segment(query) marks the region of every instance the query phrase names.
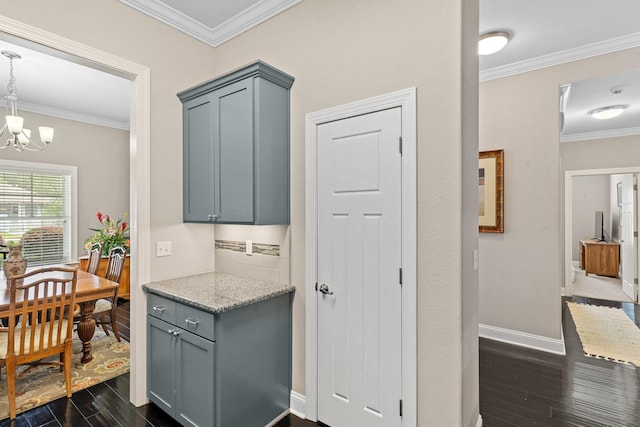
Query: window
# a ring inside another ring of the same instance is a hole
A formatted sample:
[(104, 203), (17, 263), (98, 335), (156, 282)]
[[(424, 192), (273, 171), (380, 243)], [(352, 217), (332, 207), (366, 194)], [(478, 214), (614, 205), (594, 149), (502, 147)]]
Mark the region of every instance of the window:
[(29, 265), (39, 265), (69, 262), (76, 251), (73, 239), (76, 234), (75, 216), (76, 180), (76, 167), (13, 161), (0, 160), (0, 236), (4, 244), (13, 243), (22, 243), (22, 252)]

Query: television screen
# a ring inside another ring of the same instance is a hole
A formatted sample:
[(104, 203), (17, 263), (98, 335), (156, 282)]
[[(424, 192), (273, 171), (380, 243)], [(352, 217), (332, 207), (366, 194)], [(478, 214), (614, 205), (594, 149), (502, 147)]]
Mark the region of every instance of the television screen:
[(595, 235), (594, 239), (601, 241), (604, 241), (604, 231), (603, 226), (604, 216), (603, 211), (596, 211), (595, 214)]

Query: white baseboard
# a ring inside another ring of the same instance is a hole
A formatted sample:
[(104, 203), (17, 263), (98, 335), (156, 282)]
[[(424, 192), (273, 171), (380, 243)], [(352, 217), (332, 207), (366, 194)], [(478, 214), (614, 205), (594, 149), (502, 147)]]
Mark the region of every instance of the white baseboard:
[(306, 419), (306, 396), (296, 392), (292, 390), (290, 398), (290, 413), (302, 419)]
[(286, 409), (286, 410), (265, 426), (266, 427), (272, 427), (276, 425), (276, 424), (290, 413), (290, 409)]
[(479, 327), (479, 336), (481, 337), (521, 346), (543, 351), (563, 355), (567, 354), (566, 353), (563, 339), (554, 339), (518, 331), (480, 324)]

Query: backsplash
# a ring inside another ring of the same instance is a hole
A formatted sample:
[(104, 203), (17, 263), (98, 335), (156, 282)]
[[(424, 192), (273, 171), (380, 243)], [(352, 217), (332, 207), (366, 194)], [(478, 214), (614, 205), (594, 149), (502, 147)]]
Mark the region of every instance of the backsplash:
[[(246, 249), (246, 240), (241, 242), (242, 241), (215, 240), (215, 249), (231, 250), (232, 251), (245, 253)], [(280, 256), (280, 245), (274, 245), (257, 243), (253, 242), (252, 245), (252, 250), (253, 254), (259, 254), (271, 256)]]
[[(214, 232), (215, 236), (215, 271), (236, 274), (286, 284), (290, 284), (290, 263), (289, 259), (290, 247), (290, 227), (286, 225), (276, 225), (256, 226), (244, 225), (216, 224)], [(245, 253), (247, 239), (252, 241), (252, 255)]]

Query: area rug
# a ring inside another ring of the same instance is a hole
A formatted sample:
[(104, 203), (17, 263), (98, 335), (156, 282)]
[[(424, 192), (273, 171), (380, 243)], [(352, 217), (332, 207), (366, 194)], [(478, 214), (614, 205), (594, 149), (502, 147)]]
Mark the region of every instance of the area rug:
[[(106, 336), (102, 330), (96, 330), (96, 334), (92, 340), (92, 350), (93, 360), (84, 365), (80, 362), (82, 345), (76, 338), (73, 343), (72, 368), (72, 391), (75, 392), (115, 377), (129, 371), (129, 345), (126, 341), (117, 342), (113, 336)], [(29, 370), (16, 380), (16, 405), (18, 413), (23, 412), (42, 405), (66, 395), (64, 375), (59, 366), (42, 364), (30, 368), (26, 365), (17, 367), (18, 373), (28, 368)], [(0, 419), (9, 417), (6, 383), (6, 369), (3, 367), (0, 385)], [(59, 360), (57, 355), (50, 360)]]
[(629, 363), (640, 367), (640, 330), (622, 309), (610, 307), (567, 302), (585, 353), (588, 356), (606, 359), (623, 363)]

